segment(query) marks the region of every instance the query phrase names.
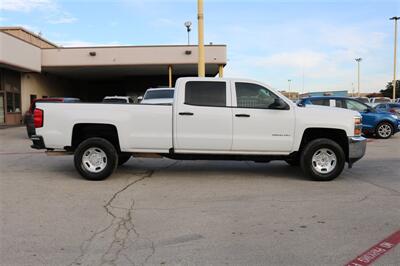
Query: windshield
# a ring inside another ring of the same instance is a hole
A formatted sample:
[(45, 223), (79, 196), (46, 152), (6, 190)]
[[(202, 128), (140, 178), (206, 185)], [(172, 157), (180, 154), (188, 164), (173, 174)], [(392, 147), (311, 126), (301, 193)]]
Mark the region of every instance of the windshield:
[(390, 99), (382, 98), (376, 98), (375, 101), (375, 103), (386, 103), (391, 102)]
[(347, 109), (348, 109), (360, 112), (366, 112), (369, 108), (368, 106), (360, 102), (358, 102), (354, 100), (347, 100)]
[(156, 99), (173, 98), (174, 96), (174, 90), (150, 90), (152, 91), (147, 91), (144, 96), (144, 99)]
[(357, 100), (362, 102), (365, 103), (369, 103), (369, 102), (368, 98), (357, 98)]

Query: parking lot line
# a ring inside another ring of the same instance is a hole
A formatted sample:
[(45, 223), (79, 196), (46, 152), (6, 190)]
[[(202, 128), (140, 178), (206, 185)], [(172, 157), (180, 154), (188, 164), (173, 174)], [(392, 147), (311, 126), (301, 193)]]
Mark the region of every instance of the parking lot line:
[(345, 265), (348, 266), (365, 266), (369, 265), (375, 261), (380, 257), (392, 249), (398, 244), (400, 243), (400, 230), (399, 230), (385, 239), (380, 242), (369, 249)]

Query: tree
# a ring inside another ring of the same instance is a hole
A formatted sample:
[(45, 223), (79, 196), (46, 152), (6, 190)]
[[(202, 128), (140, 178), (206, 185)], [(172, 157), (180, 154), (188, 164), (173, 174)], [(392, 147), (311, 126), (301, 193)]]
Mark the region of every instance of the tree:
[[(393, 82), (388, 82), (386, 86), (386, 89), (380, 91), (383, 95), (383, 96), (392, 98), (393, 94)], [(400, 96), (400, 80), (396, 80), (396, 97), (399, 98)]]

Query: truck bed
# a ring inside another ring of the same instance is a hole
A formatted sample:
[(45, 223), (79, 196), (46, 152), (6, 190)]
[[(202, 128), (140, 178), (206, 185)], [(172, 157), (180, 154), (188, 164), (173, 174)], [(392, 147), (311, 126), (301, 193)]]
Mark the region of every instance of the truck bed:
[(122, 152), (158, 152), (162, 153), (167, 152), (172, 146), (172, 126), (173, 122), (172, 109), (172, 105), (152, 105), (130, 104), (79, 103), (38, 103), (37, 108), (44, 110), (44, 124), (42, 128), (36, 129), (36, 133), (43, 136), (46, 141), (46, 148), (58, 148), (67, 146), (71, 146), (72, 133), (74, 125), (81, 124), (107, 124), (114, 125), (118, 132), (124, 132), (124, 134), (119, 134), (119, 140)]

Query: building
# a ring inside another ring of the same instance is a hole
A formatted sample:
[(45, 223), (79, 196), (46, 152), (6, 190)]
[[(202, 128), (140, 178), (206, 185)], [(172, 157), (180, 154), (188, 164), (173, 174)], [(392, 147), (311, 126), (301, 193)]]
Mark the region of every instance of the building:
[[(128, 95), (134, 97), (141, 96), (148, 87), (173, 87), (177, 78), (185, 76), (197, 76), (198, 48), (194, 45), (123, 46), (83, 47), (64, 48), (50, 42), (40, 36), (20, 27), (0, 27), (0, 124), (12, 125), (21, 123), (24, 112), (29, 109), (32, 99), (50, 97), (77, 97), (84, 101), (94, 102), (99, 101), (106, 95)], [(205, 45), (206, 60), (206, 76), (222, 75), (223, 68), (226, 64), (226, 45)]]

